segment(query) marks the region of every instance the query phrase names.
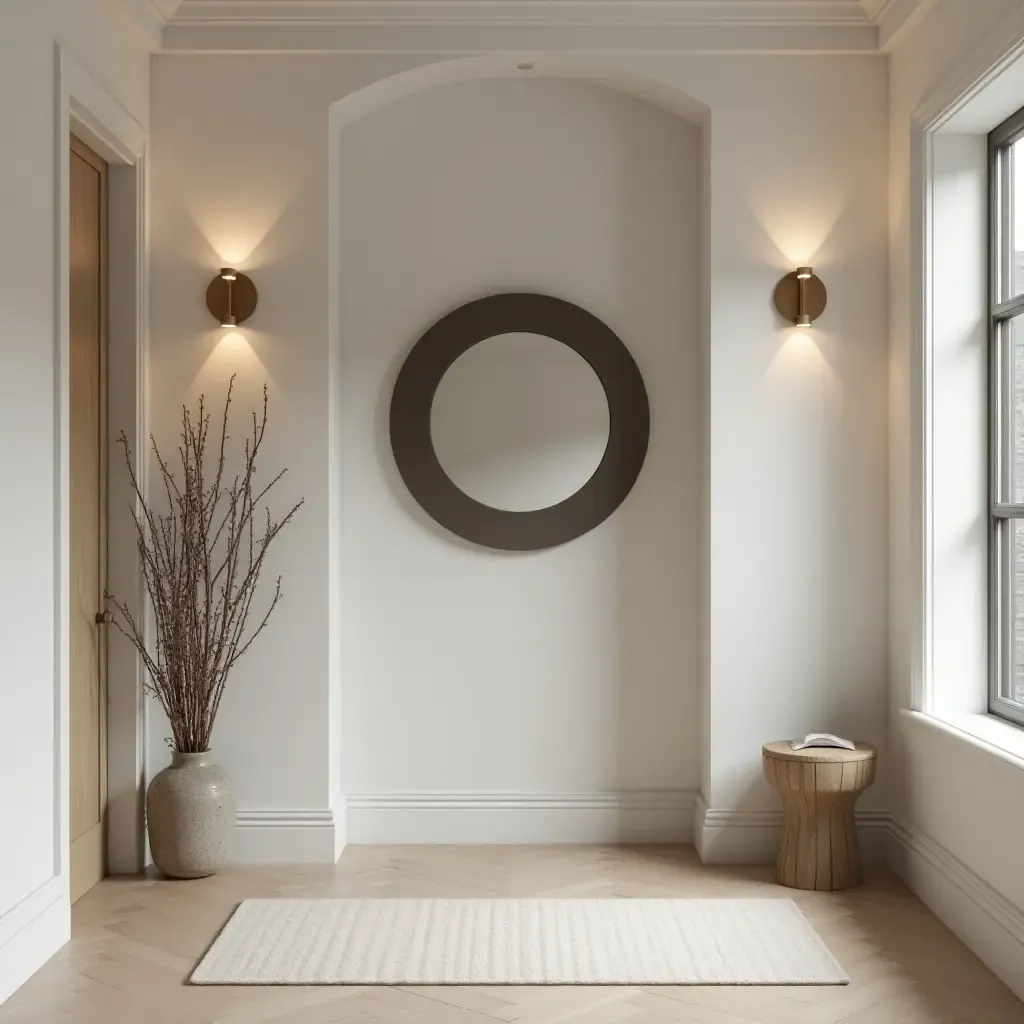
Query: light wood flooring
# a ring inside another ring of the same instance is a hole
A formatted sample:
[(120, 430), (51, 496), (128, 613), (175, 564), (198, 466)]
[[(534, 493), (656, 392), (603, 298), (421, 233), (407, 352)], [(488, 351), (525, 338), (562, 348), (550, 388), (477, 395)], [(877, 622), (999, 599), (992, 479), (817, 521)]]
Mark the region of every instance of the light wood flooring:
[[(180, 883), (150, 878), (104, 880), (72, 909), (72, 942), (0, 1008), (1, 1024), (69, 1022), (76, 1024), (191, 1024), (195, 1022), (321, 1024), (490, 1024), (496, 1021), (524, 1024), (983, 1024), (1023, 1024), (1024, 1006), (893, 876), (881, 868), (870, 871), (865, 887), (844, 893), (800, 893), (774, 886), (771, 868), (703, 868), (692, 849), (576, 847), (405, 847), (349, 847), (337, 866), (234, 868), (207, 880)], [(794, 897), (853, 979), (848, 987), (806, 988), (497, 988), (493, 987), (407, 988), (198, 988), (184, 981), (237, 902), (246, 897), (395, 896), (529, 896), (575, 897)]]

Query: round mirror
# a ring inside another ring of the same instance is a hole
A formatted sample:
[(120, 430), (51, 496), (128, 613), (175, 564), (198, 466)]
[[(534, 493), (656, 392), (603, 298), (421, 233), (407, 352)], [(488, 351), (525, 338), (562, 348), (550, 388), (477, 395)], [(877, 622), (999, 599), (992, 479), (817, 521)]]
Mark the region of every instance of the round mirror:
[(463, 493), (491, 508), (519, 512), (548, 508), (564, 501), (583, 487), (599, 467), (608, 443), (610, 421), (608, 404), (601, 382), (587, 361), (570, 347), (546, 336), (524, 333), (508, 333), (486, 339), (468, 349), (448, 369), (434, 394), (430, 422), (432, 443), (442, 470)]
[(441, 317), (414, 344), (394, 383), (389, 418), (391, 445), (398, 471), (412, 496), (434, 520), (461, 538), (496, 549), (526, 551), (552, 547), (578, 538), (606, 520), (626, 498), (642, 469), (649, 439), (650, 415), (646, 390), (639, 369), (621, 340), (595, 316), (567, 301), (534, 293), (507, 293), (474, 300)]

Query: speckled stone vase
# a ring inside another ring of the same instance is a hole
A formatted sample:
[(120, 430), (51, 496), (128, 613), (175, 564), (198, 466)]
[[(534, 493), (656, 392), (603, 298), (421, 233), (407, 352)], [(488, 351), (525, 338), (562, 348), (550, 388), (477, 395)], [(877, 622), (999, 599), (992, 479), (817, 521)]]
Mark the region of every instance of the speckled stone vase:
[(215, 873), (227, 860), (235, 823), (235, 801), (232, 781), (225, 771), (213, 763), (212, 752), (201, 753), (172, 753), (172, 764), (154, 777), (148, 788), (146, 806), (151, 851), (157, 867), (170, 877), (184, 879), (205, 877)]

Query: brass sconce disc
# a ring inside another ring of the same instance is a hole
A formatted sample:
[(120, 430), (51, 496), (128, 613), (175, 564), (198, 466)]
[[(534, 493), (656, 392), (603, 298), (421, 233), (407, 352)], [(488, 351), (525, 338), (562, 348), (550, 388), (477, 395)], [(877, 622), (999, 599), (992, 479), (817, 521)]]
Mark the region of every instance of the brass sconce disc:
[(801, 312), (808, 314), (813, 322), (820, 317), (827, 305), (827, 291), (825, 285), (817, 275), (813, 275), (803, 281), (805, 293), (805, 308), (800, 311), (800, 282), (795, 271), (784, 276), (777, 285), (774, 294), (774, 303), (778, 312), (786, 321), (795, 324)]
[[(219, 324), (230, 314), (234, 317), (236, 324), (240, 325), (250, 318), (256, 308), (258, 296), (255, 285), (248, 276), (240, 272), (236, 272), (236, 278), (232, 281), (226, 280), (219, 274), (212, 279), (206, 291), (206, 306)], [(229, 288), (230, 290), (230, 311), (229, 308)]]

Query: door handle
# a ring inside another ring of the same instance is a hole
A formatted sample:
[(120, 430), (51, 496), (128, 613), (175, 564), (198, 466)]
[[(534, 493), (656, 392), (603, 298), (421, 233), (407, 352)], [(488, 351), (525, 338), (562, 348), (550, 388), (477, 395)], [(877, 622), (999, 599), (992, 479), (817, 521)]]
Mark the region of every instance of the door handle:
[(113, 623), (113, 614), (109, 610), (105, 611), (97, 612), (95, 616), (95, 621), (97, 625), (107, 625)]

